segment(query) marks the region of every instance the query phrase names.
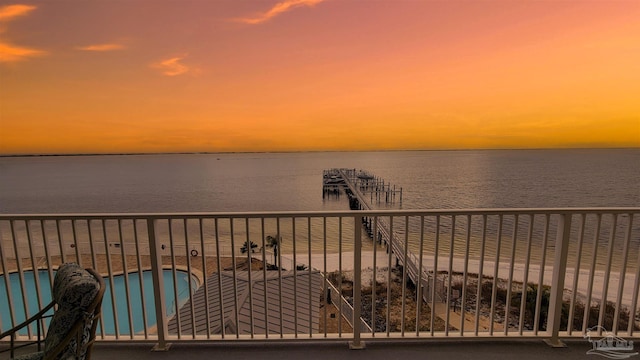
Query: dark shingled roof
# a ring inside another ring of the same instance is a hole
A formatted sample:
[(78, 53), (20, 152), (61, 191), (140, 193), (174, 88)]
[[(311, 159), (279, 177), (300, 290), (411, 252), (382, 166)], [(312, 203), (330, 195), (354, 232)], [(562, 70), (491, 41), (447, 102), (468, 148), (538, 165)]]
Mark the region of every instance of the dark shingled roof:
[[(179, 321), (181, 335), (193, 335), (192, 307), (191, 302), (193, 302), (196, 334), (206, 336), (208, 327), (210, 334), (221, 334), (223, 325), (225, 334), (251, 334), (251, 305), (253, 309), (253, 334), (265, 334), (267, 327), (269, 334), (294, 334), (306, 334), (319, 332), (319, 305), (323, 287), (323, 278), (319, 271), (300, 270), (302, 271), (281, 271), (282, 279), (280, 284), (278, 271), (266, 271), (266, 288), (263, 271), (252, 271), (250, 283), (248, 271), (236, 271), (237, 299), (234, 295), (234, 279), (232, 271), (225, 271), (210, 275), (203, 286), (199, 288), (168, 323), (169, 334), (177, 334)], [(238, 320), (234, 319), (236, 303), (238, 308)], [(221, 302), (225, 319), (221, 321)], [(209, 311), (209, 323), (206, 314), (207, 302)], [(207, 293), (208, 301), (205, 301), (205, 289)], [(223, 286), (220, 291), (219, 280)], [(265, 287), (267, 296), (265, 305)], [(279, 300), (282, 293), (282, 304)]]

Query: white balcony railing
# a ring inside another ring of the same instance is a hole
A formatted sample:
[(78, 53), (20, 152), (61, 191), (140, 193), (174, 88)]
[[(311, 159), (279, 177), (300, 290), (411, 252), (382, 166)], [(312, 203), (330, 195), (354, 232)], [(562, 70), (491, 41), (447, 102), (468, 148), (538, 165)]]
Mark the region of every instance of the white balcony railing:
[[(55, 269), (64, 262), (75, 262), (103, 273), (108, 287), (98, 339), (119, 340), (153, 340), (162, 348), (169, 342), (196, 340), (348, 339), (357, 347), (366, 339), (540, 337), (557, 344), (562, 337), (583, 337), (596, 327), (598, 333), (608, 331), (619, 336), (637, 338), (640, 333), (640, 311), (638, 304), (640, 277), (640, 208), (608, 208), (600, 209), (526, 209), (245, 213), (28, 215), (0, 215), (0, 323), (3, 331), (20, 322), (48, 301)], [(282, 238), (278, 247), (270, 247), (266, 237)], [(35, 336), (33, 328), (22, 337)]]

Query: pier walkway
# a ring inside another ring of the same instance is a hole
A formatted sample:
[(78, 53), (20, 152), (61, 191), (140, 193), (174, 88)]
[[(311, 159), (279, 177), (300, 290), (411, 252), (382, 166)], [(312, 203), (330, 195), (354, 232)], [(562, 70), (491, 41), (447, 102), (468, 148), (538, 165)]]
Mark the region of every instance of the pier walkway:
[[(403, 266), (405, 276), (415, 284), (420, 284), (421, 297), (426, 303), (434, 308), (434, 315), (451, 324), (458, 324), (469, 332), (476, 327), (474, 317), (462, 308), (452, 310), (450, 304), (453, 300), (449, 294), (446, 299), (435, 292), (436, 280), (433, 274), (421, 263), (420, 258), (409, 251), (407, 238), (401, 239), (393, 230), (392, 226), (383, 218), (377, 218), (372, 222), (366, 221), (365, 226), (373, 240), (385, 245), (395, 258), (398, 264)], [(350, 198), (351, 209), (366, 210), (374, 210), (361, 189), (371, 191), (370, 200), (384, 198), (387, 203), (393, 201), (398, 191), (389, 184), (377, 185), (380, 181), (371, 174), (353, 169), (332, 169), (325, 172), (325, 185), (328, 178), (332, 184), (340, 184), (344, 186)], [(488, 328), (489, 320), (479, 319), (481, 329)], [(451, 328), (460, 329), (456, 325)]]
[[(419, 258), (409, 252), (406, 239), (401, 240), (389, 225), (385, 219), (380, 218), (376, 218), (373, 224), (370, 224), (370, 234), (373, 240), (384, 244), (397, 260), (397, 263), (403, 266), (409, 279), (415, 284), (421, 284), (423, 291), (423, 299), (428, 302), (431, 287), (429, 274), (420, 263)], [(372, 187), (367, 183), (371, 179), (375, 179), (371, 175), (361, 172), (357, 173), (355, 169), (333, 169), (328, 172), (334, 174), (333, 180), (337, 183), (342, 183), (346, 188), (350, 197), (352, 209), (357, 206), (359, 210), (374, 210), (362, 192), (361, 188), (367, 189)], [(395, 190), (389, 190), (391, 185), (382, 186), (382, 191), (385, 192), (385, 198), (389, 199), (390, 195), (395, 196)], [(373, 189), (381, 189), (374, 185)], [(372, 194), (371, 199), (375, 196)]]

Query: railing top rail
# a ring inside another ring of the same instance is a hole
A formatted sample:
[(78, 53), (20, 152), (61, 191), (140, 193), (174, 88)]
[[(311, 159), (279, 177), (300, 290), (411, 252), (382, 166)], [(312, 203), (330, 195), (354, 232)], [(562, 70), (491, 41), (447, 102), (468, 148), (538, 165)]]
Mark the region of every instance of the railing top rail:
[(0, 214), (0, 220), (25, 220), (36, 219), (59, 220), (88, 219), (137, 219), (204, 218), (249, 218), (278, 217), (351, 217), (355, 215), (368, 216), (421, 216), (452, 215), (504, 215), (527, 214), (587, 214), (598, 213), (617, 214), (640, 213), (640, 207), (578, 207), (576, 208), (505, 208), (463, 209), (428, 209), (378, 210), (366, 210), (354, 211), (350, 210), (340, 211), (277, 211), (225, 212), (187, 212), (165, 213), (74, 213), (48, 214)]

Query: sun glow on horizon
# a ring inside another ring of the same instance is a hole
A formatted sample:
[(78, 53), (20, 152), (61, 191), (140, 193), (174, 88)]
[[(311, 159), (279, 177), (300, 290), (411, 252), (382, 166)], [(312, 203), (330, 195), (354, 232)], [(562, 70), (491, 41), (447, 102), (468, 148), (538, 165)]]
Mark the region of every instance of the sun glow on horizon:
[(137, 0), (128, 3), (68, 1), (54, 6), (44, 0), (0, 6), (0, 154), (297, 151), (613, 147), (640, 148), (640, 42), (640, 3), (631, 1), (610, 3), (549, 1), (443, 2), (345, 2), (318, 0), (287, 0), (201, 3), (196, 1), (147, 3)]

